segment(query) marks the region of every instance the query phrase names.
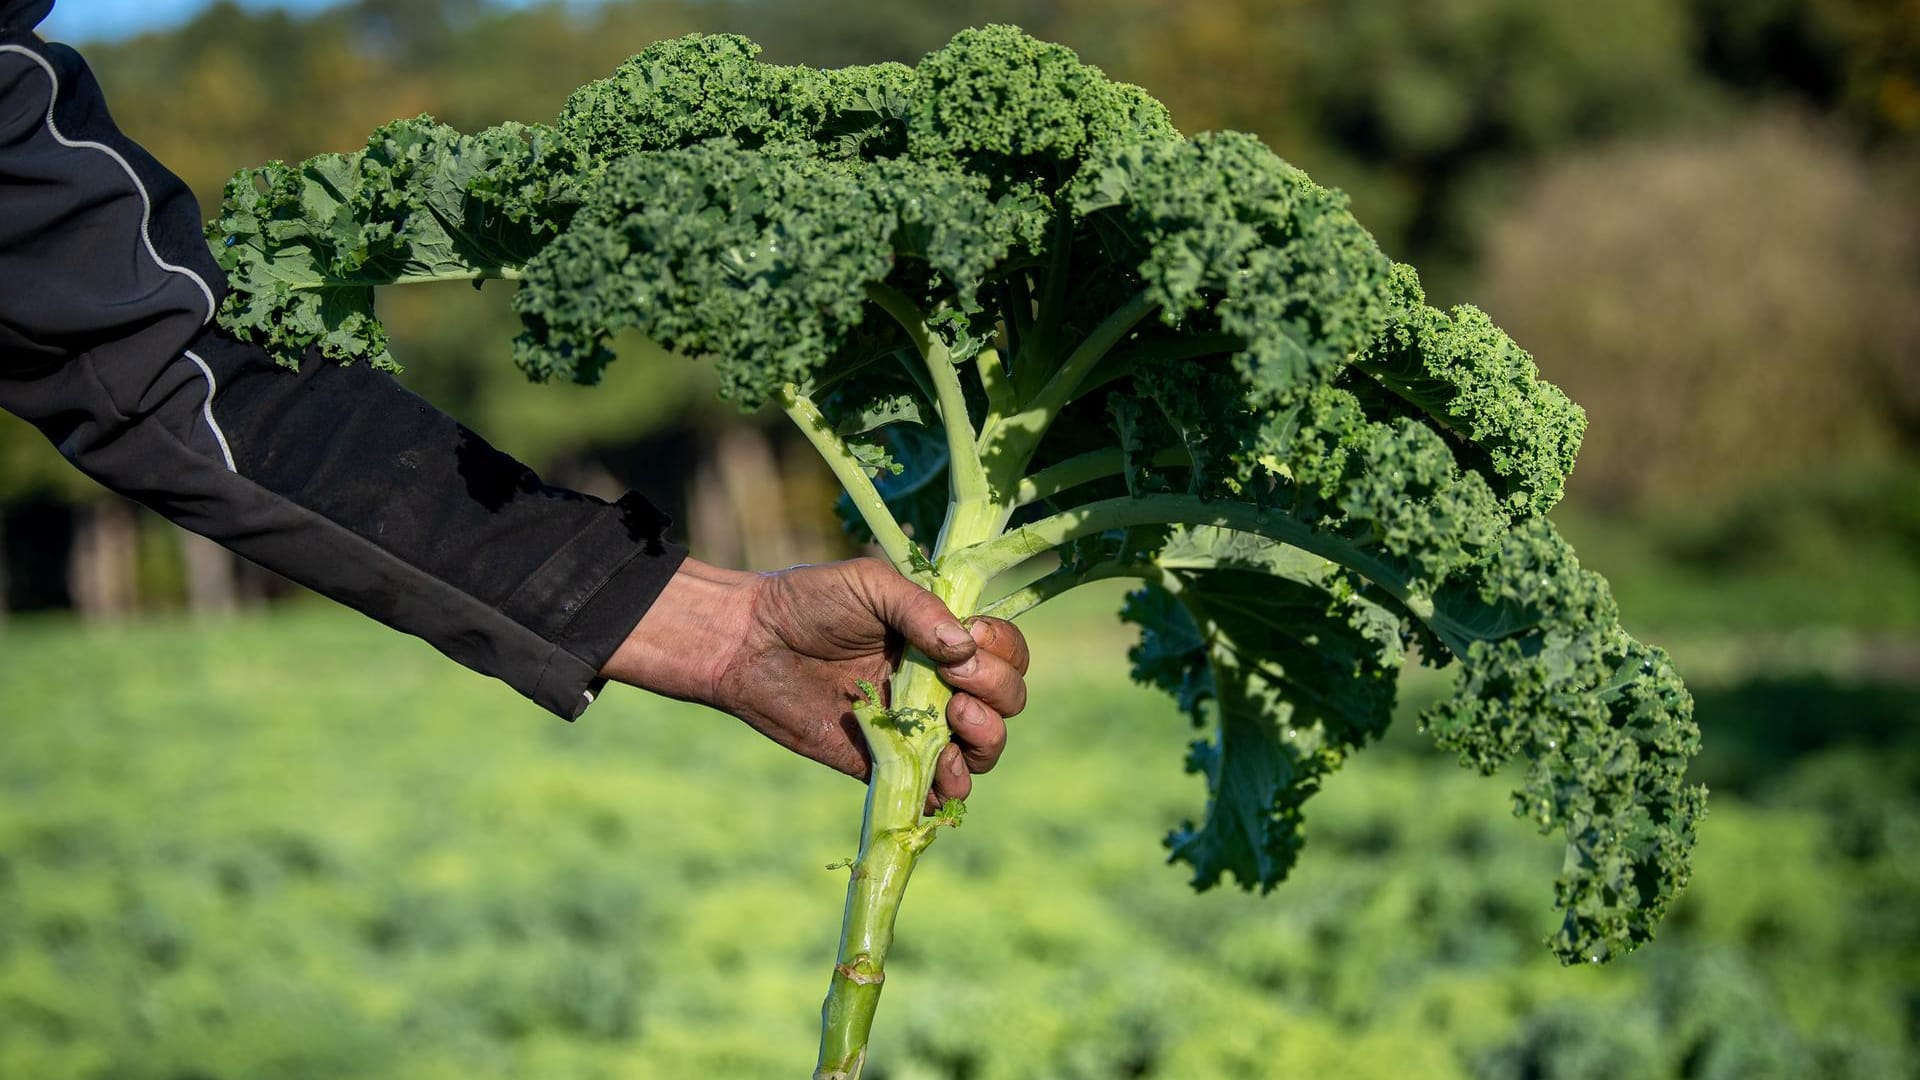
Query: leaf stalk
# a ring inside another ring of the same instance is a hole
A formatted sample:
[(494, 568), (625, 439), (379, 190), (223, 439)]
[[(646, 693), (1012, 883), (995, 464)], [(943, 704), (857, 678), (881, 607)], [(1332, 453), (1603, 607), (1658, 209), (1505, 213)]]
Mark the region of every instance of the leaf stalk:
[(854, 456), (810, 397), (791, 384), (786, 384), (778, 395), (781, 406), (826, 463), (849, 497), (878, 544), (894, 566), (907, 576), (915, 576), (918, 550), (892, 515), (864, 467)]

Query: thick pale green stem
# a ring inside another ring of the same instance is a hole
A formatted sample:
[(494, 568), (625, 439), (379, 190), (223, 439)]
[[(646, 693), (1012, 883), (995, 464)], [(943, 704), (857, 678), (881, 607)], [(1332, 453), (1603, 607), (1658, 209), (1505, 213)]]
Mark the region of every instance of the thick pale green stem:
[(1098, 362), (1136, 326), (1157, 308), (1157, 304), (1143, 292), (1133, 297), (1102, 321), (1060, 366), (1030, 404), (1031, 409), (1049, 419), (1070, 401)]
[(864, 468), (852, 454), (811, 399), (789, 383), (782, 388), (779, 398), (782, 407), (824, 460), (850, 498), (879, 545), (898, 570), (914, 577), (917, 550), (892, 516)]
[[(814, 1080), (857, 1080), (863, 1067), (871, 1028), (886, 976), (885, 963), (899, 906), (918, 856), (931, 842), (941, 821), (922, 821), (922, 811), (938, 757), (950, 738), (944, 712), (952, 691), (940, 680), (931, 660), (912, 652), (892, 682), (887, 709), (864, 704), (855, 710), (873, 759), (858, 854), (851, 868), (840, 949), (822, 1011), (822, 1038)], [(980, 580), (970, 575), (936, 578), (933, 589), (955, 612), (969, 613), (979, 600)]]
[[(841, 944), (822, 1010), (822, 1036), (815, 1080), (857, 1080), (863, 1068), (871, 1027), (884, 984), (895, 919), (916, 859), (932, 840), (937, 823), (923, 822), (921, 812), (938, 759), (949, 738), (944, 712), (951, 695), (929, 659), (911, 652), (892, 682), (886, 708), (868, 702), (855, 710), (873, 762), (857, 856), (851, 868)], [(1098, 361), (1153, 307), (1137, 299), (1094, 331), (1068, 359), (1021, 414), (1032, 413), (1037, 422), (1018, 429), (1013, 453), (1000, 455), (992, 484), (952, 356), (910, 297), (877, 284), (867, 295), (903, 327), (923, 360), (949, 446), (950, 500), (934, 557), (937, 568), (929, 584), (955, 614), (970, 614), (977, 605), (983, 584), (998, 571), (985, 569), (991, 558), (948, 561), (949, 552), (984, 552), (1003, 531), (1022, 483), (1020, 472), (1044, 428)], [(899, 533), (865, 474), (805, 397), (789, 389), (784, 403), (852, 495), (876, 536)], [(1000, 374), (997, 355), (987, 351), (974, 359), (991, 404), (987, 426), (1002, 430), (1015, 393)], [(1065, 288), (1063, 248), (1048, 282), (1054, 337)], [(1030, 495), (1057, 487), (1085, 470), (1077, 466), (1028, 485)], [(1104, 460), (1081, 464), (1109, 471), (1119, 463)]]
[[(853, 865), (843, 917), (842, 939), (822, 1012), (822, 1038), (815, 1076), (819, 1080), (849, 1080), (859, 1076), (885, 976), (885, 961), (892, 941), (895, 918), (917, 856), (932, 839), (932, 826), (921, 824), (921, 809), (943, 738), (936, 738), (930, 723), (915, 731), (905, 730), (899, 720), (901, 708), (932, 708), (937, 695), (913, 694), (921, 702), (887, 709), (864, 705), (856, 712), (874, 759), (874, 772), (869, 785), (859, 853)], [(902, 672), (926, 670), (918, 659)]]
[(950, 448), (950, 476), (957, 496), (985, 494), (987, 486), (977, 451), (975, 433), (952, 356), (946, 345), (926, 324), (925, 317), (907, 296), (884, 285), (869, 285), (868, 296), (904, 328), (923, 359), (937, 395), (937, 405)]
[[(822, 1035), (815, 1077), (819, 1080), (857, 1080), (864, 1065), (868, 1039), (884, 982), (895, 918), (915, 861), (944, 820), (922, 821), (921, 815), (938, 758), (950, 739), (944, 713), (951, 694), (927, 656), (910, 651), (890, 685), (887, 703), (865, 702), (853, 710), (873, 760), (857, 857), (852, 864), (839, 952), (822, 1009)], [(963, 389), (949, 351), (908, 296), (876, 284), (867, 294), (905, 329), (923, 361), (949, 444), (950, 501), (934, 558), (948, 547), (975, 547), (999, 535), (1012, 508), (997, 501), (987, 483)], [(896, 565), (931, 589), (955, 614), (968, 615), (977, 606), (986, 576), (963, 570), (948, 574), (920, 557), (890, 514), (870, 479), (812, 402), (790, 385), (782, 394), (783, 405), (828, 464)], [(976, 358), (991, 397), (1005, 398), (1004, 387), (996, 395), (988, 364), (998, 365), (992, 353)]]
[(975, 358), (976, 370), (987, 398), (989, 413), (982, 425), (984, 431), (1014, 407), (1014, 392), (1011, 382), (1004, 369), (999, 349), (989, 348), (981, 351)]

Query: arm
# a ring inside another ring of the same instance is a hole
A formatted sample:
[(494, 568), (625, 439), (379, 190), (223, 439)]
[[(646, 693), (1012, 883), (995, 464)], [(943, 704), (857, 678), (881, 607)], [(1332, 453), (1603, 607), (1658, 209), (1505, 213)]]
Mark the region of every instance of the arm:
[[(663, 535), (668, 520), (635, 494), (612, 504), (552, 486), (379, 371), (309, 358), (297, 375), (211, 325), (225, 281), (201, 240), (199, 209), (185, 186), (115, 128), (80, 56), (28, 32), (45, 8), (0, 2), (0, 244), (0, 406), (36, 424), (75, 465), (105, 485), (271, 569), (431, 644), (467, 667), (501, 679), (559, 716), (577, 718), (609, 678), (731, 712), (783, 746), (860, 778), (869, 765), (848, 711), (861, 678), (884, 682), (902, 638), (940, 660), (957, 693), (949, 710), (959, 744), (943, 763), (937, 787), (942, 797), (965, 797), (972, 773), (991, 769), (1006, 736), (1002, 719), (1024, 705), (1025, 643), (1009, 623), (977, 619), (965, 631), (936, 598), (873, 560), (756, 575), (693, 563)], [(782, 679), (797, 664), (824, 676), (796, 695)]]
[(114, 128), (97, 85), (76, 52), (34, 38), (29, 28), (46, 6), (0, 2), (0, 283), (0, 406), (34, 424), (87, 474), (189, 529), (404, 632), (415, 634), (469, 668), (500, 678), (557, 715), (577, 717), (598, 691), (603, 667), (678, 568), (685, 550), (664, 540), (665, 517), (636, 495), (612, 504), (551, 486), (378, 371), (310, 361), (297, 376), (211, 326), (212, 312), (225, 283), (200, 237), (200, 212), (188, 188)]

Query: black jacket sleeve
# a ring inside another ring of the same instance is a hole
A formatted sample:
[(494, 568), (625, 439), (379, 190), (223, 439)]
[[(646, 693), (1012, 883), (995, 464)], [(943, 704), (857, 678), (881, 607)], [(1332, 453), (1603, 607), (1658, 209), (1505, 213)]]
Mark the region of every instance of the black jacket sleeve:
[(668, 520), (635, 494), (613, 504), (541, 483), (537, 476), (378, 371), (310, 360), (298, 374), (274, 365), (261, 351), (224, 333), (212, 321), (225, 281), (202, 241), (199, 209), (187, 186), (114, 128), (96, 82), (77, 53), (31, 33), (50, 5), (44, 0), (0, 0), (0, 406), (34, 424), (88, 476), (252, 560), (427, 642), (471, 669), (496, 676), (561, 717), (576, 718), (600, 689), (598, 671), (652, 603), (685, 554), (662, 536)]

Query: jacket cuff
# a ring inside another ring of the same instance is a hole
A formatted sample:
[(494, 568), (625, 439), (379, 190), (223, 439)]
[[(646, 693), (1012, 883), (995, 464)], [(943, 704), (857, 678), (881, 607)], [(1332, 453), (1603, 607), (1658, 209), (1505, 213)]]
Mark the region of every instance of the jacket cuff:
[[(607, 681), (598, 674), (659, 596), (688, 554), (684, 546), (666, 541), (661, 537), (670, 520), (637, 494), (631, 492), (613, 504), (619, 513), (601, 515), (557, 552), (532, 580), (564, 584), (562, 591), (545, 588), (522, 588), (503, 605), (503, 614), (545, 633), (557, 648), (529, 695), (536, 703), (567, 720), (576, 719), (599, 694)], [(599, 572), (613, 554), (617, 561), (610, 572)], [(527, 610), (535, 597), (546, 610)]]

